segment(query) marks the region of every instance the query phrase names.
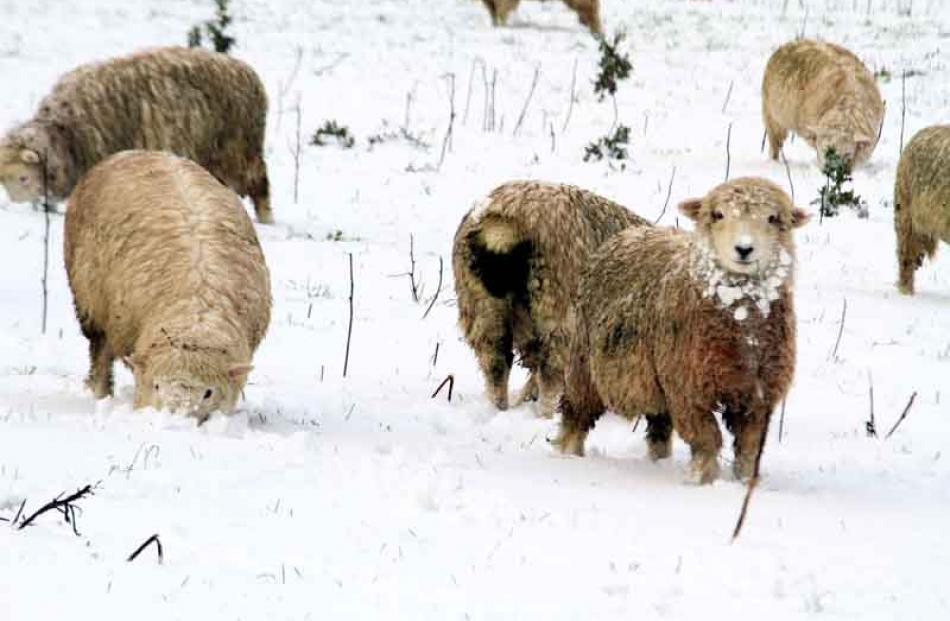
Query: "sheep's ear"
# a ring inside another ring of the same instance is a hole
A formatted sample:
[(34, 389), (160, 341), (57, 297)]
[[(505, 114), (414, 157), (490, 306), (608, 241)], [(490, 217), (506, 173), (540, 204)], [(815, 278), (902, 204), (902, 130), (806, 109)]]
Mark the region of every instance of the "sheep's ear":
[(39, 154), (35, 151), (31, 149), (22, 149), (20, 152), (20, 158), (22, 162), (31, 165), (35, 165), (40, 163), (40, 159)]
[(698, 221), (700, 212), (702, 205), (702, 199), (694, 198), (681, 202), (678, 207), (679, 211), (684, 215), (694, 221)]
[(253, 368), (253, 365), (247, 364), (234, 364), (228, 370), (228, 376), (231, 381), (244, 381)]
[(804, 210), (800, 208), (794, 208), (792, 211), (792, 228), (798, 228), (808, 223), (812, 216)]

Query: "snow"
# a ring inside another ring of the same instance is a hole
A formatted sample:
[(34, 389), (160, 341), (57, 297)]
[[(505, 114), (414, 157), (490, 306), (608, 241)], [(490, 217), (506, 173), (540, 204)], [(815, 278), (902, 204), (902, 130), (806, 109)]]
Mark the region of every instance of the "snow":
[[(631, 158), (625, 170), (582, 161), (584, 145), (609, 131), (614, 109), (592, 96), (597, 46), (561, 3), (524, 2), (506, 29), (492, 29), (482, 4), (474, 0), (232, 0), (238, 55), (258, 68), (272, 98), (267, 150), (278, 225), (258, 227), (274, 282), (274, 317), (238, 414), (215, 417), (202, 427), (169, 413), (131, 410), (132, 376), (120, 370), (115, 398), (96, 403), (82, 385), (88, 353), (73, 313), (62, 261), (62, 216), (52, 218), (49, 328), (40, 334), (43, 217), (0, 200), (0, 517), (12, 518), (23, 500), (29, 513), (56, 495), (99, 481), (95, 494), (77, 503), (79, 537), (54, 513), (19, 532), (0, 522), (0, 619), (104, 618), (195, 619), (431, 618), (436, 619), (714, 618), (943, 619), (948, 615), (950, 456), (943, 457), (950, 431), (950, 253), (945, 246), (918, 272), (916, 297), (897, 294), (891, 194), (901, 137), (948, 119), (950, 10), (942, 0), (602, 1), (606, 29), (627, 28), (634, 73), (619, 89), (619, 119), (631, 127)], [(574, 183), (604, 194), (667, 226), (681, 225), (674, 206), (731, 176), (763, 175), (786, 187), (791, 174), (796, 204), (808, 208), (822, 183), (813, 152), (799, 139), (786, 146), (789, 170), (760, 153), (759, 80), (770, 50), (800, 32), (844, 43), (892, 78), (880, 81), (887, 108), (881, 141), (869, 165), (855, 172), (854, 188), (870, 205), (867, 221), (848, 214), (797, 230), (798, 371), (781, 426), (772, 424), (763, 475), (740, 539), (729, 541), (745, 488), (727, 476), (708, 487), (684, 485), (689, 449), (677, 439), (672, 460), (651, 464), (640, 429), (609, 415), (592, 432), (586, 458), (561, 458), (546, 444), (557, 423), (536, 418), (530, 405), (498, 414), (482, 394), (481, 378), (455, 324), (450, 257), (451, 237), (463, 213), (500, 181), (525, 177)], [(210, 1), (0, 0), (0, 128), (27, 118), (58, 76), (75, 65), (145, 47), (183, 42), (188, 28), (211, 15)], [(303, 147), (296, 204), (294, 155), (298, 102), (303, 139), (330, 118), (348, 126), (359, 142), (354, 149)], [(348, 252), (355, 258), (355, 316), (348, 377), (342, 377), (349, 304)], [(404, 126), (429, 149), (398, 138), (368, 149), (367, 137)], [(159, 565), (151, 548), (131, 564), (126, 557), (153, 532), (160, 535), (166, 559)], [(450, 115), (448, 73), (454, 74), (456, 123), (441, 166), (440, 155)], [(408, 280), (410, 234), (422, 293), (414, 303)], [(452, 401), (429, 396), (449, 372), (456, 378)], [(512, 133), (538, 67), (540, 79), (517, 137)], [(915, 391), (915, 403), (893, 437), (883, 439)], [(866, 437), (872, 383), (878, 438)], [(440, 258), (444, 261), (443, 288), (428, 317), (421, 318), (438, 287)], [(574, 62), (578, 97), (565, 131)], [(491, 81), (495, 80), (495, 131), (482, 130), (491, 123)], [(901, 71), (915, 71), (906, 80), (906, 112), (901, 100)], [(663, 204), (674, 167), (671, 203)]]

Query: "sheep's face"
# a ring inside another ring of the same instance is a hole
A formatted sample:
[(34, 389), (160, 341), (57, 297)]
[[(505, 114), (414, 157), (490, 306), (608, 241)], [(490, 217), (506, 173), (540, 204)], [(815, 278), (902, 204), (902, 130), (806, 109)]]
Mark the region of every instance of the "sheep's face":
[(15, 149), (0, 148), (0, 182), (4, 187), (11, 201), (16, 202), (34, 202), (40, 200), (44, 193), (42, 174), (42, 169), (39, 156), (35, 151), (28, 149), (13, 150)]
[(251, 367), (247, 365), (233, 365), (224, 373), (209, 372), (207, 367), (193, 369), (179, 368), (171, 372), (165, 371), (166, 365), (155, 365), (151, 368), (146, 364), (129, 361), (136, 379), (135, 408), (149, 407), (183, 414), (194, 417), (203, 423), (213, 413), (217, 411), (228, 413), (234, 410)]
[(755, 178), (742, 178), (720, 185), (702, 199), (692, 199), (680, 204), (680, 211), (695, 222), (697, 234), (702, 237), (719, 267), (727, 272), (739, 275), (757, 277), (769, 273), (785, 256), (790, 260), (793, 255), (793, 242), (791, 230), (804, 224), (810, 218), (805, 212), (794, 207), (785, 192), (767, 180)]
[(863, 163), (869, 158), (874, 138), (857, 131), (851, 128), (849, 119), (845, 118), (845, 113), (839, 110), (833, 110), (822, 119), (822, 126), (812, 129), (819, 167), (824, 170), (826, 162), (826, 156), (830, 149), (835, 151), (850, 168)]

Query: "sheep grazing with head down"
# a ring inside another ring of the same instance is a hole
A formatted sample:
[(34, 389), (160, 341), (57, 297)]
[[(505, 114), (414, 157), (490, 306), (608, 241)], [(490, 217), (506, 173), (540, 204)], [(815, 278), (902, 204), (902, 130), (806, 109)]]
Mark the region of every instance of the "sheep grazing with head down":
[(762, 178), (742, 178), (719, 185), (703, 198), (684, 202), (679, 209), (697, 224), (693, 233), (665, 228), (629, 228), (604, 243), (591, 257), (581, 279), (565, 392), (561, 403), (562, 421), (556, 444), (565, 453), (581, 455), (588, 432), (607, 408), (629, 418), (646, 415), (649, 455), (653, 460), (671, 455), (671, 430), (675, 430), (691, 447), (690, 481), (707, 484), (718, 476), (718, 453), (723, 440), (715, 415), (718, 411), (735, 437), (735, 474), (742, 479), (750, 475), (770, 412), (785, 396), (793, 376), (795, 361), (795, 322), (792, 294), (794, 247), (791, 231), (809, 220), (778, 186)]
[(460, 322), (466, 340), (476, 353), (491, 400), (502, 411), (508, 407), (508, 381), (515, 351), (531, 374), (517, 401), (539, 399), (541, 415), (552, 416), (558, 394), (563, 390), (563, 375), (569, 342), (568, 317), (582, 267), (592, 251), (610, 236), (631, 225), (647, 225), (645, 221), (618, 204), (577, 187), (538, 182), (518, 181), (500, 185), (465, 214), (453, 240), (453, 264)]
[(35, 118), (9, 131), (0, 142), (0, 179), (12, 201), (29, 202), (47, 198), (58, 201), (66, 198), (83, 174), (109, 155), (127, 149), (165, 150), (196, 161), (238, 194), (252, 198), (259, 222), (272, 222), (267, 173), (263, 155), (267, 105), (266, 93), (258, 76), (249, 65), (229, 56), (196, 48), (160, 48), (81, 66), (63, 76), (41, 102)]
[(936, 251), (938, 240), (950, 244), (950, 125), (939, 125), (926, 128), (918, 132), (904, 148), (899, 161), (895, 184), (894, 213), (899, 271), (898, 287), (903, 294), (914, 294), (914, 274), (926, 257), (933, 257)]
[(777, 160), (789, 130), (794, 131), (816, 150), (819, 164), (823, 169), (828, 151), (833, 150), (850, 166), (860, 165), (869, 159), (877, 143), (884, 112), (884, 105), (875, 78), (858, 57), (845, 48), (829, 43), (806, 39), (798, 39), (782, 46), (774, 52), (767, 63), (762, 85), (762, 111), (772, 159)]
[[(600, 16), (600, 0), (563, 0), (563, 2), (577, 14), (580, 22), (590, 30), (592, 34), (602, 34), (602, 26)], [(516, 10), (521, 0), (482, 0), (490, 14), (494, 25), (499, 26), (506, 24), (509, 14)]]
[(268, 329), (271, 301), (269, 275), (254, 228), (237, 196), (194, 162), (162, 152), (127, 151), (109, 157), (86, 174), (71, 195), (66, 214), (64, 256), (79, 323), (90, 344), (90, 371), (87, 383), (98, 399), (112, 394), (112, 361), (119, 357), (131, 367), (135, 378), (135, 406), (185, 412), (203, 421), (215, 410), (232, 411), (251, 370), (252, 355)]

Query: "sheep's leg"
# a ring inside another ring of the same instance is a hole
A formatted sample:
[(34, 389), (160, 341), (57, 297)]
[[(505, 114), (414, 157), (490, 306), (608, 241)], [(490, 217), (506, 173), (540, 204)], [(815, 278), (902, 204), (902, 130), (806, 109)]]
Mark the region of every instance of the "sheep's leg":
[(564, 373), (562, 369), (551, 365), (550, 361), (550, 357), (547, 357), (538, 372), (538, 392), (539, 414), (545, 418), (552, 418), (557, 407), (557, 401), (559, 396), (564, 390)]
[(274, 220), (270, 204), (270, 194), (269, 181), (265, 163), (262, 156), (257, 155), (249, 163), (250, 169), (249, 174), (248, 193), (254, 205), (256, 215), (259, 222), (266, 224), (272, 224)]
[(734, 458), (733, 469), (735, 477), (740, 480), (746, 480), (753, 475), (755, 461), (766, 425), (770, 408), (754, 408), (750, 410), (727, 408), (723, 414), (723, 418), (728, 430), (734, 435)]
[(511, 12), (513, 12), (517, 7), (519, 0), (494, 0), (495, 5), (494, 24), (497, 26), (505, 25)]
[(672, 420), (668, 413), (661, 413), (659, 414), (646, 416), (647, 422), (646, 434), (650, 459), (654, 461), (670, 457), (672, 446)]
[(595, 387), (591, 378), (588, 357), (584, 341), (579, 337), (572, 348), (569, 365), (564, 381), (564, 391), (560, 402), (561, 420), (559, 434), (552, 442), (562, 453), (583, 456), (586, 437), (606, 408), (601, 397)]
[(679, 434), (691, 449), (691, 461), (689, 470), (688, 481), (697, 484), (708, 484), (715, 480), (719, 473), (718, 454), (722, 444), (722, 436), (716, 419), (712, 412), (714, 408), (703, 405), (697, 406), (682, 406), (671, 408), (671, 414), (674, 426)]
[(506, 315), (499, 312), (496, 316), (489, 318), (492, 323), (500, 324), (500, 330), (494, 334), (485, 336), (473, 345), (486, 383), (486, 390), (491, 401), (500, 410), (507, 410), (509, 406), (508, 393), (508, 383), (513, 360), (513, 345), (510, 324)]
[(513, 405), (517, 406), (530, 401), (536, 401), (539, 397), (537, 375), (536, 371), (532, 370), (527, 381), (519, 393)]
[(107, 341), (105, 334), (97, 329), (83, 327), (83, 331), (89, 341), (90, 363), (90, 370), (85, 384), (93, 393), (97, 400), (113, 395), (113, 367), (114, 355)]
[(915, 272), (922, 264), (925, 257), (934, 255), (936, 248), (936, 238), (931, 236), (923, 235), (910, 231), (903, 232), (899, 231), (897, 236), (898, 246), (899, 274), (898, 288), (904, 294), (912, 295), (914, 291)]
[(771, 115), (763, 103), (763, 117), (769, 144), (769, 152), (771, 159), (778, 161), (781, 149), (787, 137), (787, 129), (781, 126)]
[(602, 27), (599, 12), (599, 0), (565, 0), (566, 4), (577, 13), (580, 22), (590, 30), (592, 34), (602, 34)]

